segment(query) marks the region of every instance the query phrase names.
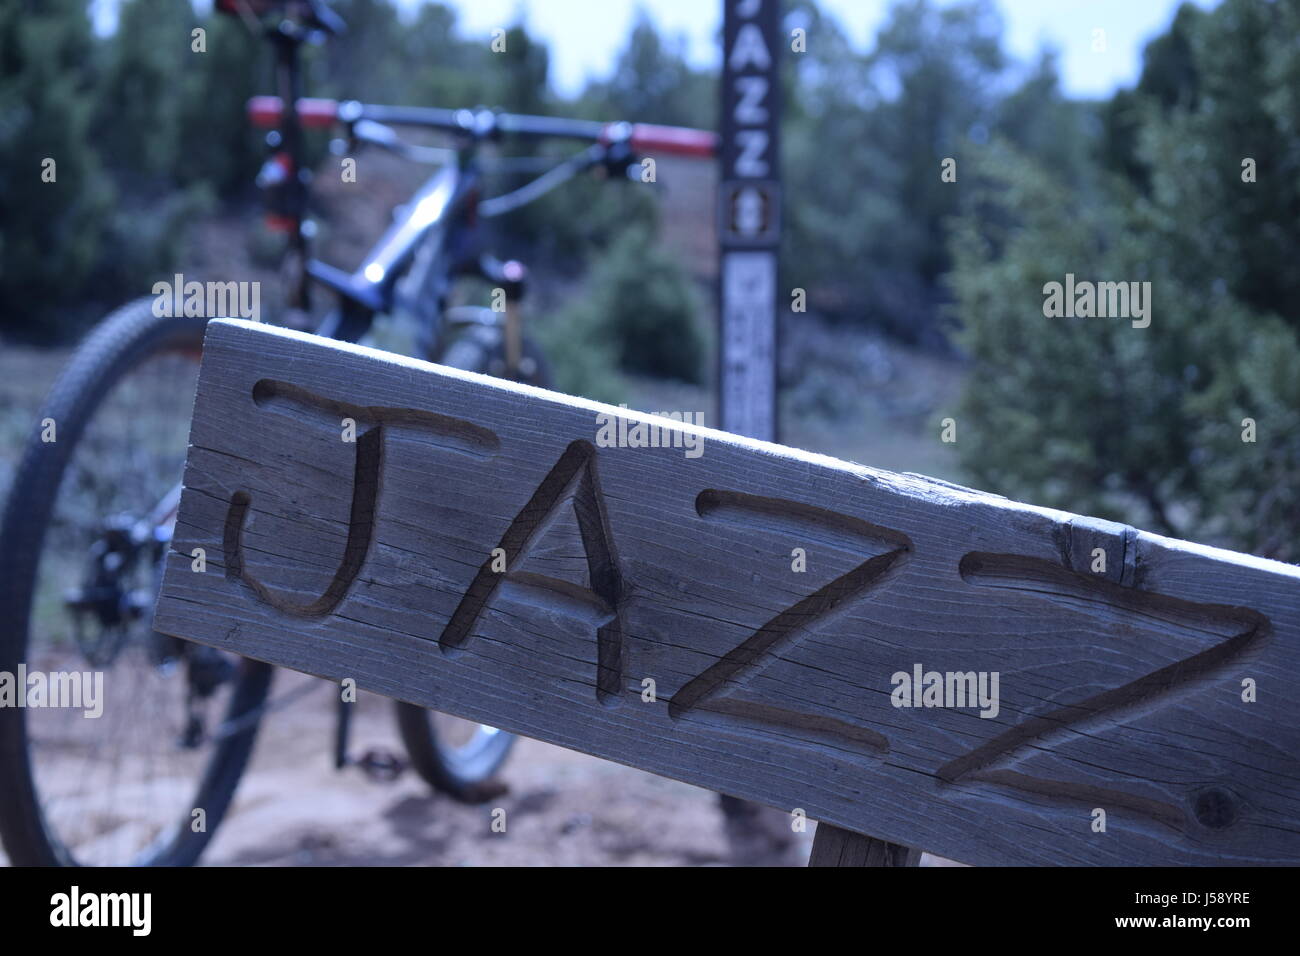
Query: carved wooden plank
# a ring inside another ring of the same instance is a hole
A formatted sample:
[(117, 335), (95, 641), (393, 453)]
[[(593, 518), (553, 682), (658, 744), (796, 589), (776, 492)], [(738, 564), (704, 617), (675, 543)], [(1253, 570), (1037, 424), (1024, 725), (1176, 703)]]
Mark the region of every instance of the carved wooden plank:
[(827, 823), (819, 823), (814, 835), (814, 841), (808, 866), (817, 867), (919, 867), (921, 850), (890, 843), (839, 828)]
[[(1300, 847), (1300, 569), (1023, 504), (912, 475), (894, 474), (246, 322), (218, 321), (209, 326), (179, 520), (156, 619), (160, 630), (484, 722), (912, 847), (974, 864), (1298, 864)], [(643, 426), (663, 425), (660, 447), (602, 447), (604, 416), (622, 416), (634, 440)], [(206, 549), (207, 572), (191, 571), (191, 549)], [(355, 420), (356, 442), (342, 442), (342, 419)], [(983, 674), (989, 706), (970, 706), (977, 691)], [(915, 707), (902, 682), (919, 674)], [(507, 571), (493, 569), (495, 548), (503, 549)]]

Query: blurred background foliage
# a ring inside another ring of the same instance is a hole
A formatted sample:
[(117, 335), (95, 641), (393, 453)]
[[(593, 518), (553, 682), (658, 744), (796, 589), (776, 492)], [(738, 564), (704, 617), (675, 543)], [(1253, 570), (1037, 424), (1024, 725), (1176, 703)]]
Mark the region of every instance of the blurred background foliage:
[[(1300, 309), (1298, 305), (1300, 163), (1300, 2), (1227, 0), (1211, 12), (1183, 5), (1168, 32), (1148, 46), (1139, 84), (1079, 116), (1076, 127), (1097, 132), (1082, 138), (1084, 167), (1054, 163), (1008, 133), (968, 152), (973, 161), (949, 235), (955, 340), (972, 361), (962, 418), (971, 428), (958, 444), (974, 483), (1051, 505), (1125, 520), (1166, 533), (1222, 543), (1285, 560), (1300, 560)], [(1148, 330), (1111, 319), (1045, 320), (1033, 306), (1047, 281), (1062, 281), (1068, 271), (1081, 278), (1152, 282), (1153, 320)], [(1247, 417), (1257, 424), (1256, 443), (1241, 440)], [(1245, 159), (1254, 159), (1257, 182), (1242, 181)]]
[[(783, 287), (807, 289), (810, 313), (844, 342), (869, 334), (951, 360), (965, 381), (960, 407), (935, 410), (957, 418), (961, 477), (991, 491), (1291, 560), (1300, 559), (1300, 227), (1300, 0), (1226, 0), (1210, 11), (1186, 4), (1147, 49), (1139, 82), (1099, 102), (1063, 97), (1053, 50), (1020, 64), (1003, 51), (1003, 25), (989, 0), (899, 0), (865, 49), (811, 0), (787, 0), (787, 26), (807, 30), (807, 53), (785, 57)], [(10, 0), (0, 8), (0, 324), (9, 337), (67, 342), (96, 317), (180, 264), (187, 231), (206, 216), (256, 216), (252, 179), (262, 152), (242, 113), (247, 96), (271, 88), (265, 53), (234, 20), (198, 16), (180, 0), (124, 0), (116, 33), (93, 35), (83, 0)], [(657, 240), (670, 224), (647, 192), (581, 179), (502, 222), (508, 252), (569, 283), (542, 327), (567, 390), (616, 400), (608, 370), (707, 383), (712, 295), (706, 278)], [(715, 127), (718, 77), (688, 64), (680, 43), (640, 16), (612, 72), (566, 100), (548, 84), (548, 48), (516, 23), (503, 56), (459, 30), (454, 10), (431, 2), (404, 17), (389, 0), (338, 0), (350, 32), (310, 57), (308, 92), (391, 103), (496, 106), (517, 111)], [(1081, 279), (1152, 282), (1153, 322), (1146, 330), (1116, 320), (1043, 318), (1043, 285), (1069, 273)], [(41, 156), (58, 157), (58, 190), (37, 187), (33, 177)], [(787, 386), (815, 375), (802, 360), (782, 363)], [(787, 350), (800, 356), (799, 322), (800, 314), (784, 322)], [(206, 27), (207, 54), (190, 53), (189, 30)], [(1242, 418), (1257, 421), (1258, 443), (1241, 443)], [(942, 182), (941, 162), (957, 159), (957, 183)], [(1242, 159), (1255, 160), (1258, 182), (1242, 182)]]

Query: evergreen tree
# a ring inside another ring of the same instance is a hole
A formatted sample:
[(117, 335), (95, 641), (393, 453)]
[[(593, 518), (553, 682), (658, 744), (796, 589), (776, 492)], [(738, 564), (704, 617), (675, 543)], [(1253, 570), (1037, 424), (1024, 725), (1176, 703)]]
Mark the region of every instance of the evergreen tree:
[(0, 313), (5, 331), (53, 332), (67, 323), (63, 306), (74, 300), (97, 261), (113, 191), (89, 132), (95, 49), (84, 5), (80, 0), (26, 0), (0, 5), (0, 224)]
[[(1300, 558), (1300, 408), (1296, 302), (1300, 248), (1296, 93), (1300, 62), (1292, 41), (1300, 21), (1300, 1), (1227, 0), (1213, 12), (1179, 14), (1169, 35), (1149, 48), (1147, 70), (1136, 92), (1121, 94), (1135, 126), (1132, 159), (1106, 165), (1122, 174), (1107, 181), (1104, 193), (1074, 191), (1040, 163), (1002, 143), (983, 151), (952, 241), (961, 342), (975, 361), (962, 411), (968, 427), (958, 446), (976, 481), (1004, 493), (1075, 511), (1094, 512), (1176, 534), (1291, 560)], [(1044, 317), (1044, 285), (1069, 273), (1080, 279), (1151, 282), (1151, 326), (1141, 330), (1120, 319)]]
[(716, 83), (713, 78), (692, 68), (687, 61), (682, 37), (665, 42), (647, 14), (642, 9), (608, 79), (591, 84), (584, 94), (584, 100), (597, 105), (603, 117), (627, 121), (715, 129), (718, 109)]
[(811, 306), (836, 316), (881, 327), (904, 339), (943, 347), (939, 321), (945, 298), (940, 278), (949, 268), (944, 221), (956, 212), (956, 189), (940, 177), (943, 161), (954, 158), (960, 170), (967, 140), (989, 136), (996, 118), (996, 87), (1006, 63), (999, 44), (1001, 24), (988, 0), (970, 0), (942, 8), (930, 0), (904, 0), (893, 5), (871, 51), (857, 53), (836, 23), (811, 4), (796, 5), (789, 18), (807, 29), (808, 52), (787, 55), (787, 108), (783, 147), (785, 202), (784, 265), (790, 284), (811, 289)]

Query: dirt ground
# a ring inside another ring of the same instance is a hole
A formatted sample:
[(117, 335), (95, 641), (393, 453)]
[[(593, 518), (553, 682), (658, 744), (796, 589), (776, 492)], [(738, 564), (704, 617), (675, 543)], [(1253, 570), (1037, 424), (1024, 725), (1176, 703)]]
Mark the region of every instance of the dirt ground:
[[(266, 719), (251, 768), (243, 782), (232, 814), (218, 832), (205, 858), (213, 865), (721, 865), (733, 859), (716, 797), (707, 791), (528, 739), (518, 741), (500, 778), (508, 791), (481, 805), (468, 806), (436, 794), (410, 769), (390, 783), (372, 780), (358, 767), (335, 771), (331, 751), (333, 687), (320, 681), (320, 690)], [(402, 753), (389, 700), (364, 694), (355, 705), (353, 751), (357, 756), (372, 747)], [(807, 862), (808, 834), (784, 858), (773, 856), (766, 863)], [(275, 694), (311, 679), (280, 673)], [(493, 810), (505, 810), (505, 832), (492, 832)]]
[[(204, 859), (210, 865), (568, 866), (573, 865), (680, 866), (735, 865), (806, 866), (816, 824), (777, 847), (764, 834), (789, 830), (789, 815), (769, 810), (762, 829), (730, 839), (716, 794), (682, 783), (528, 739), (519, 740), (500, 777), (506, 792), (481, 805), (465, 805), (435, 793), (410, 769), (394, 781), (376, 782), (355, 766), (339, 772), (332, 767), (330, 747), (334, 687), (318, 681), (320, 688), (265, 720), (252, 766), (242, 782), (233, 811), (216, 835)], [(355, 706), (352, 749), (355, 757), (372, 748), (402, 754), (389, 700), (363, 693)], [(280, 671), (275, 694), (283, 694), (313, 679)], [(505, 832), (493, 832), (492, 820), (496, 809), (505, 810)], [(951, 865), (947, 861), (924, 854), (922, 866)]]

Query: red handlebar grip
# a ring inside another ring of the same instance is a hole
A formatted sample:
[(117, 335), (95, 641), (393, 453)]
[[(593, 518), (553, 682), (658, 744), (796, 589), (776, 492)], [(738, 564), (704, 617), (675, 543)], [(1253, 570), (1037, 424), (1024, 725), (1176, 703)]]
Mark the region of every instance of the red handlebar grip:
[[(297, 112), (301, 125), (306, 128), (328, 128), (333, 125), (337, 117), (337, 101), (329, 99), (311, 98), (300, 98), (297, 102)], [(280, 124), (282, 113), (282, 100), (276, 96), (254, 96), (248, 101), (247, 112), (251, 123), (258, 128), (274, 128)]]
[(717, 154), (718, 136), (711, 132), (689, 128), (644, 124), (633, 124), (629, 141), (633, 150), (640, 152), (656, 152), (700, 158), (710, 158)]

